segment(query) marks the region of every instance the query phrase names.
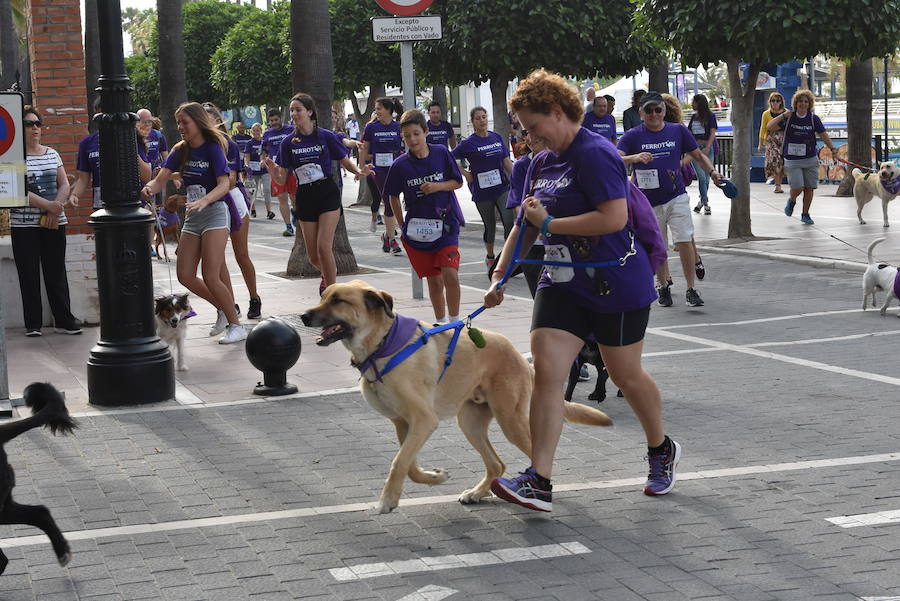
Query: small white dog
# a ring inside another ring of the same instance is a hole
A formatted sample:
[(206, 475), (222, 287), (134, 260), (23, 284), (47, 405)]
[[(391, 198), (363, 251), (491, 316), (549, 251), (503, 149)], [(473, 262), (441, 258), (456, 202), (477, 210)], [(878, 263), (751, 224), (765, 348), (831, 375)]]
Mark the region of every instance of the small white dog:
[(196, 315), (192, 309), (188, 297), (188, 293), (163, 296), (155, 299), (155, 313), (157, 325), (157, 332), (161, 340), (175, 349), (176, 371), (187, 371), (188, 367), (185, 362), (184, 343), (187, 333), (187, 318)]
[(891, 300), (898, 298), (897, 292), (898, 284), (898, 268), (884, 263), (874, 263), (872, 254), (875, 247), (886, 238), (881, 238), (873, 241), (867, 249), (868, 257), (868, 266), (863, 277), (863, 289), (864, 293), (863, 304), (863, 310), (866, 311), (868, 296), (872, 295), (872, 307), (876, 307), (875, 292), (878, 288), (886, 293), (886, 298), (880, 310), (880, 314), (884, 316)]
[(854, 194), (857, 204), (857, 214), (860, 225), (866, 223), (861, 216), (862, 209), (873, 197), (878, 196), (882, 201), (884, 227), (889, 227), (887, 207), (889, 202), (893, 200), (900, 192), (900, 168), (893, 162), (882, 162), (876, 176), (874, 173), (863, 173), (855, 167), (852, 171), (852, 175), (855, 179)]

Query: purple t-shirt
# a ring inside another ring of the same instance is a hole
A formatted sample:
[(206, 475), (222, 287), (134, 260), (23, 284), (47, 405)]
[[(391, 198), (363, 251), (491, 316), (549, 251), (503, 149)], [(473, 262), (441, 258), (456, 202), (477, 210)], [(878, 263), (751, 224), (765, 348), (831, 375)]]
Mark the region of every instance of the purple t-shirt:
[(519, 208), (527, 193), (525, 189), (526, 183), (526, 174), (532, 161), (532, 152), (521, 157), (514, 163), (510, 177), (510, 189), (506, 205), (507, 208)]
[(700, 140), (709, 140), (711, 134), (711, 130), (718, 129), (717, 122), (714, 114), (710, 113), (708, 122), (704, 125), (697, 114), (692, 115), (689, 121), (688, 126), (689, 131), (694, 135), (695, 139)]
[[(604, 202), (627, 197), (627, 175), (623, 161), (609, 141), (582, 128), (567, 149), (560, 156), (546, 150), (534, 158), (528, 170), (526, 181), (535, 181), (534, 193), (552, 217), (565, 217), (583, 214), (594, 210)], [(641, 309), (651, 304), (656, 297), (649, 257), (640, 245), (636, 243), (637, 254), (628, 258), (625, 265), (597, 268), (569, 267), (545, 267), (537, 288), (557, 287), (569, 295), (574, 302), (593, 311), (611, 313)], [(596, 236), (551, 235), (545, 244), (545, 259), (554, 261), (583, 263), (611, 261), (622, 257), (631, 249), (628, 226), (617, 232)], [(610, 294), (598, 294), (600, 280), (606, 280)], [(532, 172), (538, 170), (536, 180)]]
[(450, 140), (455, 134), (452, 126), (447, 121), (442, 121), (436, 125), (429, 121), (427, 123), (428, 133), (426, 137), (427, 144), (431, 144), (442, 145), (448, 148)]
[(332, 161), (338, 161), (348, 155), (347, 151), (333, 132), (320, 128), (315, 128), (311, 135), (296, 135), (296, 132), (282, 141), (276, 162), (280, 166), (295, 174), (300, 184), (311, 183), (332, 175)]
[(509, 181), (504, 166), (504, 160), (509, 156), (501, 136), (495, 132), (490, 131), (483, 137), (473, 134), (462, 141), (453, 149), (452, 154), (454, 158), (467, 160), (473, 176), (473, 182), (468, 185), (474, 202), (492, 201), (509, 189)]
[(457, 200), (452, 191), (442, 191), (425, 195), (419, 190), (422, 183), (430, 182), (463, 181), (463, 176), (447, 148), (441, 145), (428, 144), (429, 156), (420, 159), (407, 152), (395, 160), (388, 173), (384, 188), (385, 196), (400, 196), (402, 191), (407, 217), (401, 228), (403, 239), (414, 248), (429, 251), (457, 245), (460, 225), (455, 209)]
[(77, 156), (76, 168), (78, 171), (91, 173), (92, 180), (92, 184), (95, 188), (100, 186), (100, 164), (99, 137), (99, 133), (94, 133), (87, 136), (80, 141)]
[(262, 164), (260, 155), (263, 147), (263, 143), (262, 139), (251, 138), (247, 143), (245, 148), (245, 152), (249, 157), (249, 161), (251, 166), (249, 171), (250, 175), (260, 175), (267, 172), (265, 168)]
[(217, 184), (217, 177), (229, 175), (229, 167), (224, 153), (218, 143), (212, 142), (204, 142), (201, 146), (194, 148), (189, 147), (190, 155), (182, 171), (181, 168), (181, 154), (184, 142), (178, 144), (168, 156), (163, 168), (176, 172), (180, 170), (185, 189), (195, 185), (202, 186), (204, 190), (201, 196), (213, 190)]
[(277, 161), (279, 149), (282, 142), (285, 138), (293, 135), (294, 131), (294, 127), (290, 125), (284, 125), (279, 129), (270, 128), (264, 131), (262, 138), (264, 151), (273, 161)]
[(628, 131), (620, 138), (617, 147), (627, 155), (649, 152), (653, 157), (652, 161), (646, 164), (637, 162), (632, 164), (637, 184), (653, 206), (659, 206), (686, 192), (681, 172), (681, 160), (683, 155), (698, 148), (695, 138), (683, 124), (664, 122), (661, 130), (656, 132), (649, 130), (644, 123)]
[(241, 159), (241, 152), (239, 146), (233, 139), (228, 139), (228, 151), (226, 155), (226, 158), (228, 165), (230, 171), (240, 172), (243, 171)]
[(819, 117), (809, 112), (803, 117), (798, 117), (795, 112), (789, 119), (781, 119), (780, 129), (786, 130), (783, 148), (783, 157), (787, 160), (799, 160), (816, 156), (816, 133), (826, 132), (825, 128)]
[(399, 123), (395, 121), (385, 124), (378, 120), (367, 123), (361, 140), (367, 142), (370, 161), (374, 164), (376, 172), (387, 172), (394, 160), (403, 152), (403, 148)]
[(167, 141), (163, 134), (159, 130), (151, 129), (145, 141), (147, 148), (145, 162), (149, 163), (153, 169), (159, 167), (161, 163), (160, 153), (168, 151)]
[(616, 137), (616, 122), (614, 117), (608, 113), (601, 117), (597, 117), (593, 111), (586, 113), (583, 120), (582, 127), (605, 137), (610, 140)]
[(237, 133), (232, 136), (232, 138), (238, 146), (240, 151), (242, 155), (246, 152), (246, 145), (252, 138), (250, 135), (246, 134)]

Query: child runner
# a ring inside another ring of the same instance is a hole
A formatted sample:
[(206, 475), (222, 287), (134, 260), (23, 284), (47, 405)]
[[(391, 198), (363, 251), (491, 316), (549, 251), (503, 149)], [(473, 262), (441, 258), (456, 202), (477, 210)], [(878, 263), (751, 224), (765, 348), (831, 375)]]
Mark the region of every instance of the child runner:
[[(413, 109), (403, 113), (400, 122), (402, 136), (408, 152), (395, 160), (387, 175), (384, 190), (389, 197), (393, 212), (401, 221), (401, 238), (411, 264), (418, 276), (427, 279), (429, 294), (437, 323), (444, 322), (448, 313), (450, 322), (458, 320), (461, 294), (458, 273), (460, 258), (458, 243), (460, 222), (457, 202), (453, 191), (462, 187), (464, 178), (446, 146), (426, 143), (428, 131), (424, 116), (420, 111)], [(402, 191), (406, 212), (402, 210), (399, 196)]]

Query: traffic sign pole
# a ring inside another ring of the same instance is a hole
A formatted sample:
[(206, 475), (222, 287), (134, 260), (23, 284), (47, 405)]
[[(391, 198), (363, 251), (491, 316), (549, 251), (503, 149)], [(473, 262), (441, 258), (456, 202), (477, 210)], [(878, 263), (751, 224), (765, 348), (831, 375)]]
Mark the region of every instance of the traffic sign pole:
[[(400, 42), (401, 69), (401, 78), (403, 94), (403, 104), (406, 109), (415, 108), (416, 104), (415, 99), (415, 79), (413, 63), (413, 55), (412, 42)], [(420, 299), (424, 298), (422, 280), (417, 275), (414, 269), (411, 272), (412, 294), (414, 299)]]

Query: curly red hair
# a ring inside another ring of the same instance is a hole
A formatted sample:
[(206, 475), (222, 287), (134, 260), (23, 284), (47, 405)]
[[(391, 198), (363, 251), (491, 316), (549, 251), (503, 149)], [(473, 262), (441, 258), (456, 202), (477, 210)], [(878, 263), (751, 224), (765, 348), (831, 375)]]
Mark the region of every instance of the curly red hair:
[(515, 93), (508, 103), (513, 112), (524, 109), (536, 113), (549, 114), (554, 106), (558, 106), (572, 122), (580, 124), (583, 120), (584, 110), (578, 95), (574, 89), (560, 76), (542, 69), (537, 69), (521, 81)]

